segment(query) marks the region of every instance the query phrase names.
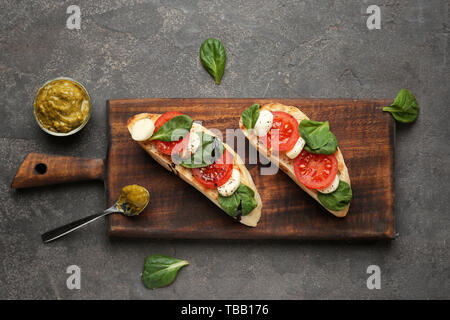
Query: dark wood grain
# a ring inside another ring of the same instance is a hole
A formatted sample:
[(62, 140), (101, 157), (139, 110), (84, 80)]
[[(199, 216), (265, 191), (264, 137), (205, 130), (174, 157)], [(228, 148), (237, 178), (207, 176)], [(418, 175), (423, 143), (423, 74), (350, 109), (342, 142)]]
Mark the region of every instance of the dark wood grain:
[[(394, 239), (394, 201), (393, 166), (395, 125), (390, 115), (381, 111), (381, 107), (390, 104), (392, 100), (342, 100), (320, 99), (137, 99), (133, 100), (110, 100), (107, 106), (109, 126), (110, 144), (107, 159), (107, 188), (109, 205), (113, 204), (124, 185), (135, 183), (148, 187), (151, 195), (150, 206), (138, 217), (132, 218), (116, 215), (109, 217), (109, 235), (116, 236), (162, 238), (274, 239)], [(247, 165), (263, 200), (262, 217), (256, 229), (243, 226), (230, 218), (195, 189), (157, 164), (139, 145), (131, 140), (126, 127), (127, 119), (139, 112), (162, 113), (173, 109), (190, 115), (194, 120), (201, 120), (206, 127), (219, 129), (224, 133), (226, 128), (237, 128), (240, 113), (254, 102), (264, 103), (275, 102), (298, 106), (312, 119), (320, 121), (329, 120), (333, 131), (337, 137), (350, 174), (354, 196), (347, 218), (339, 219), (330, 214), (304, 192), (281, 171), (275, 175), (263, 176), (259, 174), (260, 165)]]
[(41, 186), (78, 181), (89, 180), (101, 180), (104, 176), (104, 159), (96, 159), (72, 157), (61, 156), (33, 153), (29, 153), (20, 166), (15, 176), (11, 185), (12, 188), (24, 188)]

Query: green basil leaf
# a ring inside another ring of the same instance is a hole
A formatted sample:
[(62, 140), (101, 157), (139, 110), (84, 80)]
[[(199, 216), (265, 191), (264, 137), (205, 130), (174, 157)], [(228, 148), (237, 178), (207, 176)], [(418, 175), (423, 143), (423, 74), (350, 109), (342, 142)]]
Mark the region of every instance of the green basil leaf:
[(260, 111), (260, 105), (258, 104), (253, 104), (253, 105), (246, 109), (242, 114), (242, 119), (243, 123), (247, 129), (253, 129), (259, 117)]
[(215, 79), (216, 84), (220, 84), (221, 79), (224, 72), (226, 60), (226, 52), (224, 47), (218, 39), (213, 38), (209, 38), (202, 43), (200, 50), (200, 58), (202, 63), (204, 67)]
[(224, 211), (229, 215), (233, 217), (236, 217), (240, 215), (244, 216), (250, 213), (257, 206), (257, 202), (254, 197), (255, 193), (251, 188), (241, 183), (237, 190), (230, 196), (226, 197), (222, 196), (219, 193), (218, 200), (219, 204)]
[(153, 289), (163, 287), (168, 285), (172, 283), (175, 279), (180, 268), (181, 268), (189, 264), (188, 261), (182, 260), (177, 259), (162, 255), (153, 255), (145, 258), (144, 269), (142, 275), (142, 280), (144, 284), (147, 288)]
[(340, 180), (338, 188), (334, 192), (327, 194), (323, 194), (318, 191), (318, 198), (321, 204), (326, 208), (330, 210), (337, 211), (343, 210), (347, 207), (350, 202), (352, 198), (352, 191), (350, 185), (343, 181)]
[(200, 136), (201, 142), (199, 147), (196, 151), (190, 158), (186, 159), (178, 159), (175, 154), (173, 157), (174, 162), (178, 162), (183, 166), (187, 168), (198, 168), (205, 167), (213, 163), (223, 155), (224, 147), (217, 137), (205, 133), (199, 132), (195, 132)]
[(237, 209), (240, 205), (240, 198), (236, 195), (236, 191), (235, 193), (228, 197), (224, 197), (219, 194), (218, 199), (219, 204), (224, 211), (229, 215), (233, 217), (237, 216), (242, 212)]
[(308, 146), (312, 149), (317, 149), (325, 145), (328, 141), (329, 124), (328, 121), (324, 122), (315, 121), (307, 120), (302, 120), (299, 126), (299, 131), (301, 136), (305, 141)]
[(189, 116), (185, 115), (176, 116), (165, 123), (160, 127), (156, 133), (154, 133), (150, 140), (159, 140), (168, 142), (171, 141), (177, 141), (188, 133), (192, 126), (193, 120)]
[(336, 151), (338, 144), (337, 139), (333, 133), (329, 131), (329, 135), (327, 143), (323, 146), (317, 149), (312, 149), (308, 146), (310, 145), (305, 145), (304, 149), (309, 152), (312, 153), (329, 155), (330, 154), (334, 154)]
[(419, 110), (418, 102), (413, 94), (409, 90), (405, 89), (401, 89), (394, 101), (392, 105), (387, 107), (383, 107), (382, 111), (390, 112), (394, 119), (402, 123), (409, 123), (414, 122), (417, 118)]
[(338, 145), (337, 137), (329, 130), (329, 125), (328, 121), (323, 122), (307, 120), (302, 120), (299, 125), (299, 130), (300, 136), (306, 141), (305, 150), (312, 153), (321, 154), (331, 154), (335, 153)]

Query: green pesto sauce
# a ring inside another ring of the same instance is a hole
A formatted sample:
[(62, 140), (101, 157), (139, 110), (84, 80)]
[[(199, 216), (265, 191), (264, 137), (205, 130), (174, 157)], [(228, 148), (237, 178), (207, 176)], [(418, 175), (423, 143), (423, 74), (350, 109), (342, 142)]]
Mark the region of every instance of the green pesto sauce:
[(123, 211), (127, 211), (132, 214), (139, 214), (146, 206), (149, 200), (149, 194), (147, 190), (143, 187), (133, 184), (135, 185), (128, 185), (123, 188), (119, 197), (118, 204), (122, 209), (125, 208), (127, 209)]
[(78, 84), (72, 81), (64, 79), (59, 79), (50, 82), (39, 90), (34, 106), (35, 113), (41, 125), (45, 128), (53, 132), (66, 133), (71, 131), (82, 125), (87, 119), (89, 115), (90, 104), (88, 96), (85, 90)]

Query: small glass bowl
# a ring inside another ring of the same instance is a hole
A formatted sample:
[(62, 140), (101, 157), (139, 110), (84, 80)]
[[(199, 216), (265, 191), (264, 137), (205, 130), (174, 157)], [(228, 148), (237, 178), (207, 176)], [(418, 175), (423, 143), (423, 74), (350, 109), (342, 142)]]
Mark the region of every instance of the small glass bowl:
[[(79, 82), (69, 77), (57, 77), (46, 82), (38, 89), (35, 98), (33, 102), (33, 111), (36, 121), (41, 129), (47, 133), (54, 136), (58, 136), (61, 137), (73, 135), (79, 131), (86, 125), (90, 118), (92, 113), (92, 105), (90, 96), (86, 88)], [(44, 127), (41, 123), (37, 115), (36, 116), (35, 108), (36, 100), (38, 96), (41, 89), (51, 82), (55, 81), (56, 80), (68, 80), (73, 82), (79, 85), (85, 91), (88, 98), (89, 106), (89, 111), (87, 116), (84, 122), (79, 126), (71, 131), (67, 132), (68, 133), (63, 133), (52, 131)]]

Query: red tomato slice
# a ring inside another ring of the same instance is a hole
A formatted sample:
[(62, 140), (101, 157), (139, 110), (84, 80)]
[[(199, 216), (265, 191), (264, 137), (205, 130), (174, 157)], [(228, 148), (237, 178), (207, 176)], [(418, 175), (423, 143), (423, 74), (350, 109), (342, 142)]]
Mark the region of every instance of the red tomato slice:
[[(178, 144), (181, 139), (177, 141), (166, 142), (166, 141), (155, 140), (155, 143), (158, 150), (160, 152), (167, 155), (171, 155), (172, 153), (173, 148)], [(165, 113), (158, 118), (155, 123), (155, 130), (154, 132), (156, 133), (162, 125), (168, 121), (176, 116), (182, 115), (182, 113), (175, 111), (170, 111)]]
[(297, 178), (302, 184), (311, 189), (320, 189), (328, 187), (334, 180), (338, 170), (338, 161), (334, 155), (314, 154), (303, 150), (294, 160), (294, 171)]
[(211, 189), (216, 188), (222, 185), (227, 182), (230, 177), (232, 173), (233, 167), (233, 158), (229, 152), (225, 149), (223, 154), (221, 158), (214, 163), (206, 167), (200, 168), (196, 168), (192, 169), (193, 176), (197, 181), (205, 187)]
[[(261, 142), (263, 142), (266, 146), (269, 149), (281, 151), (287, 151), (291, 149), (295, 144), (300, 136), (298, 129), (298, 123), (296, 119), (288, 113), (280, 111), (274, 111), (272, 113), (274, 117), (273, 121), (273, 125), (266, 136), (260, 138)], [(272, 139), (276, 139), (275, 134), (271, 131), (278, 128), (278, 137), (279, 141), (278, 145), (275, 143), (272, 144)]]
[(163, 114), (156, 120), (155, 125), (155, 132), (157, 132), (160, 127), (165, 123), (176, 116), (184, 115), (182, 113), (175, 111), (170, 111)]

